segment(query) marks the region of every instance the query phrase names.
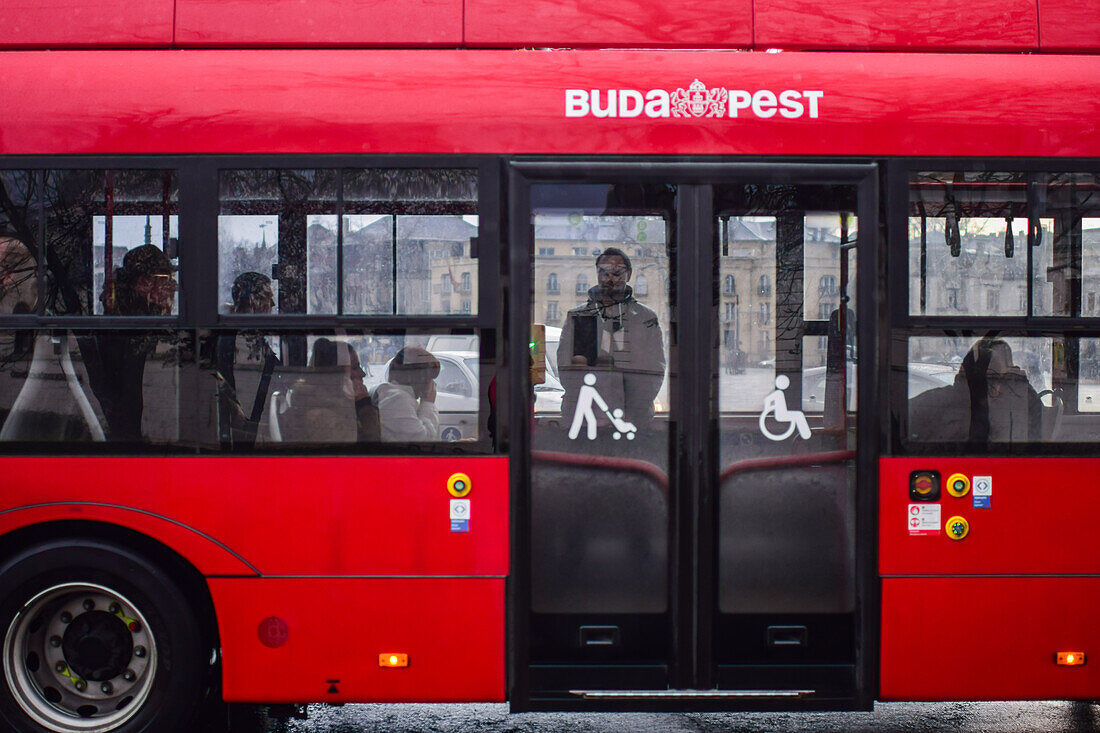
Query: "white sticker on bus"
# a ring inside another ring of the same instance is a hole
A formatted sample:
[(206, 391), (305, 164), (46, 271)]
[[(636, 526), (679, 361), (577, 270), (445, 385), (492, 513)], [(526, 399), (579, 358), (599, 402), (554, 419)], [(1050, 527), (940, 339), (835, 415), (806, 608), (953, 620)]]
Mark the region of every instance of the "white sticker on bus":
[(920, 503), (918, 504), (909, 504), (907, 519), (907, 527), (910, 536), (937, 535), (941, 533), (941, 506), (937, 503)]
[(991, 508), (992, 484), (992, 476), (974, 476), (972, 482), (973, 504), (973, 508)]

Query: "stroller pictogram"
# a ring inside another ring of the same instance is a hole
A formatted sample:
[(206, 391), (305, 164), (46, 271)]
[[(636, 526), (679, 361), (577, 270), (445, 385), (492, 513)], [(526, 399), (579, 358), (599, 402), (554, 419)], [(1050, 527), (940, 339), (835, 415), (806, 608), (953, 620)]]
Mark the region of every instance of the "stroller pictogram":
[(595, 387), (596, 377), (592, 372), (584, 375), (584, 384), (579, 390), (576, 408), (568, 435), (571, 440), (576, 440), (584, 424), (588, 440), (595, 440), (597, 435), (597, 418), (595, 406), (601, 410), (614, 429), (612, 436), (617, 441), (624, 436), (629, 440), (633, 440), (638, 428), (632, 423), (623, 419), (623, 410), (617, 407), (612, 411)]

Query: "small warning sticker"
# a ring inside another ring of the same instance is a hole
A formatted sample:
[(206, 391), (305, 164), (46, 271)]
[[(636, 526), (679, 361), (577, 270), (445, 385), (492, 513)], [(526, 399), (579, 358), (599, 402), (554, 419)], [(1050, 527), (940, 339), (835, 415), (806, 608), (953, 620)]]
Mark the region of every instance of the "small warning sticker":
[(469, 532), (470, 504), (470, 499), (451, 499), (449, 509), (450, 527), (450, 531), (455, 532)]
[(992, 483), (992, 476), (973, 476), (973, 508), (991, 508)]
[(941, 533), (941, 506), (937, 503), (908, 504), (907, 526), (910, 536), (937, 535)]

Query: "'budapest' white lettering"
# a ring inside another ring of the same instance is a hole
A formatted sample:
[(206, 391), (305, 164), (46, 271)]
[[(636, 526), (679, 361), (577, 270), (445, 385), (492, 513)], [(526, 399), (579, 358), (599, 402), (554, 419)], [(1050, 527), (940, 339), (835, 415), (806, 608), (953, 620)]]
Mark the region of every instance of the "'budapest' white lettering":
[(819, 119), (824, 90), (802, 90), (788, 89), (777, 92), (769, 89), (748, 90), (707, 87), (696, 78), (688, 88), (678, 88), (672, 92), (661, 89), (652, 89), (644, 92), (634, 89), (565, 89), (565, 117), (627, 118), (687, 118), (714, 117), (771, 119), (777, 116), (791, 120), (803, 118)]

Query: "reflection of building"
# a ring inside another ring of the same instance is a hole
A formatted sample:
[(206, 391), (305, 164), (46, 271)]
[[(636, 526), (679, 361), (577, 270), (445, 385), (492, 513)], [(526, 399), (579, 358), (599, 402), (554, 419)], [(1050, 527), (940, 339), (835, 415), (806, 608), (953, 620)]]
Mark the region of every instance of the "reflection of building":
[(595, 263), (597, 255), (610, 246), (624, 251), (631, 260), (632, 272), (631, 285), (636, 299), (657, 313), (663, 329), (667, 330), (669, 319), (669, 265), (666, 250), (666, 221), (655, 216), (583, 216), (579, 214), (539, 214), (535, 219), (534, 321), (561, 328), (564, 316), (571, 308), (586, 301), (588, 290), (597, 284)]
[[(534, 321), (558, 327), (567, 311), (586, 299), (588, 289), (596, 284), (595, 255), (610, 246), (624, 250), (632, 260), (634, 297), (658, 314), (664, 332), (669, 333), (669, 259), (667, 251), (667, 222), (654, 216), (584, 216), (577, 214), (541, 214), (535, 217)], [(749, 365), (774, 357), (776, 329), (790, 325), (777, 322), (776, 229), (775, 217), (732, 217), (721, 222), (725, 243), (716, 275), (719, 295), (718, 314), (722, 365), (731, 362), (738, 347)], [(804, 319), (827, 321), (840, 302), (839, 259), (840, 227), (838, 214), (805, 216), (803, 269), (804, 295)], [(804, 340), (804, 364), (825, 364), (826, 345), (824, 336)], [(854, 310), (854, 277), (849, 289)], [(851, 223), (854, 238), (854, 218)]]
[[(358, 314), (410, 314), (475, 313), (477, 301), (477, 261), (471, 257), (471, 239), (477, 236), (477, 226), (456, 215), (344, 216), (343, 249), (343, 312)], [(311, 313), (336, 313), (336, 216), (319, 216), (312, 218), (308, 233), (309, 308)]]
[[(721, 332), (722, 360), (732, 362), (738, 349), (743, 352), (743, 358), (749, 365), (773, 358), (777, 329), (794, 327), (798, 324), (780, 322), (781, 316), (776, 307), (782, 282), (792, 282), (789, 268), (782, 279), (776, 277), (776, 222), (775, 217), (731, 217), (722, 221), (725, 246), (719, 262), (719, 320)], [(795, 295), (794, 302), (801, 302), (803, 321), (827, 321), (840, 304), (840, 220), (836, 213), (804, 216), (802, 271), (803, 293)], [(827, 345), (826, 336), (803, 339), (803, 365), (825, 365)], [(855, 309), (854, 266), (848, 288), (850, 308)], [(852, 230), (848, 237), (854, 238), (854, 220), (850, 220)]]

